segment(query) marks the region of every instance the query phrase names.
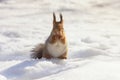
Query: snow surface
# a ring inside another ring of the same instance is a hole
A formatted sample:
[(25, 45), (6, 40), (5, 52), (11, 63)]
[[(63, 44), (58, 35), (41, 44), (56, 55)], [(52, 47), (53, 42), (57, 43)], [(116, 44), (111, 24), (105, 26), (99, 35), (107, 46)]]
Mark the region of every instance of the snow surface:
[[(0, 80), (120, 80), (120, 24), (120, 1), (118, 0), (61, 0), (0, 0), (0, 65)], [(49, 60), (44, 59), (36, 60), (30, 58), (31, 51), (34, 46), (45, 41), (49, 35), (52, 28), (52, 13), (56, 11), (57, 19), (59, 21), (59, 13), (62, 12), (64, 19), (64, 26), (67, 37), (69, 50), (68, 55), (68, 59), (66, 60), (53, 59)]]

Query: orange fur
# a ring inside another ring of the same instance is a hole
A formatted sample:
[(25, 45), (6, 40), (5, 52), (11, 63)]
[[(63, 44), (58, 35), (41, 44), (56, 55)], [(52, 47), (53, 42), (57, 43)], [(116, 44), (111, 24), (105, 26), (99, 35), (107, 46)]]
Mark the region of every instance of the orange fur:
[[(53, 14), (53, 29), (50, 35), (46, 41), (45, 44), (38, 45), (33, 51), (32, 58), (39, 58), (39, 59), (43, 57), (48, 59), (55, 58), (63, 59), (67, 59), (67, 49), (68, 51), (67, 47), (67, 43), (65, 34), (63, 26), (63, 21), (62, 14), (60, 14), (60, 19), (62, 19), (58, 22), (56, 22), (56, 18), (54, 12)], [(54, 50), (57, 52), (51, 51), (51, 49), (52, 46), (52, 49), (57, 49), (59, 50)], [(50, 47), (47, 45), (50, 44), (51, 47)], [(56, 53), (56, 54), (51, 53), (53, 52)], [(55, 57), (55, 56), (57, 53), (57, 57)], [(56, 46), (58, 45), (59, 47)], [(47, 48), (51, 48), (50, 49), (49, 49)], [(57, 44), (59, 43), (59, 45)]]

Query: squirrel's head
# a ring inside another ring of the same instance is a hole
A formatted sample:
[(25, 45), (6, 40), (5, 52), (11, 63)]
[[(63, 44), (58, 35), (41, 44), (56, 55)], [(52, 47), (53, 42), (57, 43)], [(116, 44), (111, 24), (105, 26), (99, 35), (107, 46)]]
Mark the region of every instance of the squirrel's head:
[(63, 29), (63, 18), (61, 13), (60, 15), (60, 21), (56, 21), (56, 17), (54, 12), (53, 15), (53, 28), (55, 29), (59, 29), (57, 30)]
[(61, 13), (60, 16), (60, 21), (56, 21), (56, 17), (54, 12), (53, 15), (53, 26), (52, 35), (56, 37), (58, 39), (59, 39), (63, 37), (64, 37), (64, 33), (63, 24), (63, 18)]

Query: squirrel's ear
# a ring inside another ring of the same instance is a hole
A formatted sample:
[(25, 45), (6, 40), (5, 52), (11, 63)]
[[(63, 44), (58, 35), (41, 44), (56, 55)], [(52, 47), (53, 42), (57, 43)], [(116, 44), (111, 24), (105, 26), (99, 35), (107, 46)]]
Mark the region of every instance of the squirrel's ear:
[(54, 11), (53, 13), (53, 23), (57, 22), (56, 21), (56, 17)]
[(60, 14), (60, 22), (62, 23), (63, 22), (63, 18), (61, 12)]

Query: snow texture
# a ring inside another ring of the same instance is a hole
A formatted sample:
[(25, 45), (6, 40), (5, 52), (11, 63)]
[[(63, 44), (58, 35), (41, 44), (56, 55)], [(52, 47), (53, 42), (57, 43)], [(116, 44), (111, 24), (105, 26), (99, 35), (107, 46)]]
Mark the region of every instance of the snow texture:
[[(120, 80), (120, 24), (120, 1), (118, 0), (61, 0), (0, 0), (0, 65), (0, 80)], [(58, 20), (59, 20), (59, 13), (63, 13), (64, 23), (64, 28), (66, 33), (68, 44), (68, 59), (66, 60), (53, 59), (49, 60), (43, 58), (39, 60), (35, 60), (30, 58), (31, 51), (36, 45), (40, 43), (44, 43), (48, 37), (51, 31), (52, 27), (52, 13), (55, 12)]]

